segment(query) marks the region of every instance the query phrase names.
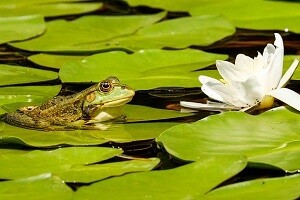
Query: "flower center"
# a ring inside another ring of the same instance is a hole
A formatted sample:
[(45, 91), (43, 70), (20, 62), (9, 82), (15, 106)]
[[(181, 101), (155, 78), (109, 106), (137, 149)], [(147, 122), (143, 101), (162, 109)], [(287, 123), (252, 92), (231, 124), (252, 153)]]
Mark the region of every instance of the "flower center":
[(274, 99), (273, 97), (269, 95), (265, 95), (262, 99), (259, 105), (259, 109), (264, 109), (272, 107), (274, 103)]

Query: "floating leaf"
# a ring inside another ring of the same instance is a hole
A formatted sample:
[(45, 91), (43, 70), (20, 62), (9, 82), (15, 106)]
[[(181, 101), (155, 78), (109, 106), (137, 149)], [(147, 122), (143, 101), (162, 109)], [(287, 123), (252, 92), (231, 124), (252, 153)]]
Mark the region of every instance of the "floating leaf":
[(26, 177), (35, 176), (40, 174), (49, 173), (60, 175), (66, 172), (74, 172), (73, 168), (102, 161), (113, 157), (122, 153), (122, 150), (118, 149), (109, 148), (101, 147), (70, 147), (66, 148), (62, 148), (50, 151), (33, 150), (26, 153), (19, 153), (15, 154), (14, 152), (10, 153), (0, 154), (0, 179), (14, 179)]
[(81, 61), (88, 56), (70, 55), (61, 55), (49, 54), (39, 53), (41, 54), (36, 54), (28, 57), (26, 58), (33, 62), (39, 65), (47, 67), (52, 68), (60, 69), (63, 65), (70, 61)]
[(158, 0), (126, 0), (130, 6), (146, 6), (153, 7), (159, 9), (165, 9), (170, 11), (174, 11), (181, 12), (187, 11), (199, 6), (205, 3), (203, 0), (184, 0), (186, 1), (178, 0), (166, 0), (162, 1)]
[(88, 183), (101, 180), (107, 178), (115, 176), (119, 176), (124, 174), (134, 172), (149, 171), (159, 164), (160, 160), (157, 158), (152, 158), (150, 159), (143, 159), (127, 161), (109, 163), (89, 165), (85, 166), (76, 166), (72, 168), (68, 171), (61, 173), (60, 176), (64, 181), (69, 182), (73, 182)]
[[(300, 149), (299, 141), (300, 141), (299, 123), (300, 117), (299, 113), (294, 113), (282, 107), (264, 113), (257, 116), (252, 116), (242, 112), (228, 112), (208, 117), (195, 123), (179, 125), (165, 131), (158, 137), (157, 141), (162, 143), (168, 152), (177, 157), (186, 160), (200, 160), (209, 156), (216, 155), (241, 154), (247, 156), (250, 162), (260, 162), (280, 167), (288, 171), (300, 170), (300, 157), (295, 155)], [(278, 156), (284, 160), (279, 161), (275, 159), (274, 154)], [(291, 149), (289, 144), (298, 141)], [(296, 151), (293, 153), (289, 152)]]
[[(201, 194), (205, 194), (219, 184), (241, 171), (246, 165), (246, 160), (240, 157), (230, 156), (232, 157), (209, 157), (197, 162), (173, 169), (169, 170), (154, 171), (129, 174), (119, 177), (109, 179), (99, 182), (93, 184), (88, 187), (80, 187), (74, 194), (73, 199), (131, 199), (129, 200), (138, 199), (143, 199), (147, 198), (156, 199), (192, 199)], [(128, 184), (130, 184), (130, 191), (128, 188)]]
[(142, 50), (132, 54), (127, 54), (123, 52), (111, 52), (98, 54), (88, 57), (81, 62), (70, 62), (63, 66), (60, 71), (60, 77), (63, 82), (97, 82), (104, 79), (109, 76), (117, 76), (122, 82), (127, 84), (135, 89), (149, 89), (157, 87), (172, 86), (192, 87), (199, 86), (198, 75), (210, 75), (215, 77), (219, 77), (217, 70), (205, 70), (194, 72), (191, 71), (203, 68), (215, 63), (215, 60), (220, 59), (226, 59), (228, 56), (209, 53), (189, 49), (185, 50), (171, 51), (154, 49), (152, 50)]
[(10, 181), (4, 181), (0, 182), (0, 195), (2, 199), (8, 200), (25, 199), (38, 200), (42, 198), (44, 200), (51, 200), (55, 199), (64, 200), (69, 200), (73, 194), (72, 189), (67, 186), (63, 182), (59, 177), (51, 175), (52, 174), (48, 173), (44, 174), (38, 176), (21, 179)]
[(249, 200), (266, 199), (295, 199), (299, 198), (300, 194), (299, 188), (300, 182), (300, 174), (295, 175), (277, 178), (268, 178), (260, 179), (249, 181), (238, 183), (222, 187), (212, 191), (205, 195), (205, 198), (198, 198), (201, 199), (211, 199), (215, 200), (222, 199), (245, 199)]
[(39, 1), (33, 0), (20, 1), (16, 0), (1, 0), (0, 5), (0, 17), (5, 16), (16, 16), (31, 15), (36, 14), (48, 17), (64, 15), (78, 14), (85, 13), (97, 10), (97, 9), (101, 8), (102, 4), (100, 3), (87, 2), (76, 0), (43, 0)]
[(65, 131), (43, 131), (27, 129), (22, 128), (5, 124), (3, 128), (3, 126), (4, 122), (0, 122), (0, 128), (2, 125), (3, 129), (0, 132), (0, 143), (7, 144), (19, 144), (38, 147), (46, 147), (60, 145), (94, 145), (101, 144), (112, 141), (121, 143), (142, 140), (152, 139), (156, 137), (163, 131), (173, 126), (178, 125), (178, 123), (170, 122), (141, 123), (118, 124), (114, 124), (108, 125), (106, 130), (87, 130)]
[(10, 43), (15, 47), (32, 51), (61, 51), (65, 52), (87, 51), (94, 51), (102, 48), (93, 48), (94, 44), (100, 43), (104, 43), (104, 48), (112, 48), (105, 45), (109, 40), (116, 37), (127, 36), (134, 33), (140, 29), (162, 19), (166, 13), (159, 13), (152, 15), (137, 15), (119, 17), (121, 16), (85, 16), (72, 21), (60, 20), (51, 21), (47, 23), (47, 32), (38, 38), (19, 43)]
[[(273, 1), (257, 0), (253, 1), (241, 0), (233, 0), (229, 2), (225, 0), (220, 0), (216, 1), (208, 1), (202, 2), (199, 6), (189, 11), (194, 16), (198, 16), (216, 14), (221, 14), (231, 21), (235, 26), (239, 28), (243, 28), (259, 30), (287, 30), (299, 33), (300, 29), (298, 20), (300, 16), (299, 10), (300, 8), (300, 4), (296, 2), (286, 1)], [(273, 12), (275, 11), (281, 11), (279, 12)]]
[(56, 52), (66, 51), (69, 52), (82, 52), (101, 51), (120, 50), (135, 51), (143, 49), (149, 49), (166, 47), (183, 48), (193, 45), (209, 45), (227, 36), (231, 35), (235, 32), (235, 28), (222, 16), (209, 16), (187, 17), (157, 22), (165, 16), (164, 12), (153, 15), (135, 16), (86, 16), (70, 22), (62, 20), (58, 20), (47, 23), (47, 32), (39, 38), (17, 43), (10, 43), (14, 47), (31, 51)]
[[(46, 25), (42, 16), (34, 16), (30, 15), (32, 16), (9, 17), (0, 17), (0, 44), (8, 42), (27, 39), (40, 35), (45, 31), (46, 27)], [(1, 16), (1, 12), (0, 10), (0, 14)]]
[(61, 85), (56, 85), (54, 86), (28, 86), (6, 87), (1, 87), (0, 90), (0, 106), (8, 112), (11, 112), (23, 106), (36, 105), (38, 105), (47, 100), (58, 94), (61, 88)]
[(0, 64), (0, 84), (1, 86), (5, 85), (18, 84), (31, 82), (35, 82), (51, 80), (58, 78), (58, 73), (50, 71), (43, 70), (32, 68), (25, 67), (21, 66), (17, 66), (2, 64)]

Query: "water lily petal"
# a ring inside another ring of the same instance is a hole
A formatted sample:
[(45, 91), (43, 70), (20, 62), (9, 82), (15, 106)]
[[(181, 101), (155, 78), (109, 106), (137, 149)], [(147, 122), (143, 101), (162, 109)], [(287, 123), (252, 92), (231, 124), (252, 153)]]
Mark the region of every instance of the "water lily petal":
[(267, 66), (267, 62), (266, 61), (260, 52), (258, 52), (257, 58), (256, 56), (253, 60), (253, 73), (257, 73)]
[(277, 88), (281, 88), (285, 86), (288, 82), (292, 76), (296, 69), (299, 63), (299, 61), (296, 57), (293, 62), (289, 68), (285, 73), (281, 79), (277, 87)]
[(241, 68), (239, 69), (249, 73), (253, 73), (254, 67), (254, 60), (251, 58), (243, 54), (239, 54), (236, 56), (235, 65), (236, 67)]
[(233, 105), (236, 107), (244, 107), (248, 105), (244, 103), (244, 99), (241, 99), (238, 90), (235, 90), (237, 89), (231, 86), (233, 85), (225, 84), (212, 84), (209, 82), (206, 84), (202, 85), (201, 89), (206, 95), (212, 99), (223, 102), (229, 105)]
[(272, 96), (277, 99), (296, 109), (296, 110), (300, 111), (300, 95), (297, 93), (287, 88), (280, 88), (273, 90), (268, 93), (271, 97)]
[(227, 61), (216, 60), (216, 66), (220, 74), (226, 82), (239, 81), (243, 81), (247, 79), (248, 77), (247, 72), (242, 70), (244, 69), (243, 68), (239, 66), (237, 66)]
[(275, 44), (277, 48), (275, 50), (273, 45), (269, 44), (266, 47), (263, 54), (264, 59), (267, 60), (268, 64), (262, 72), (258, 75), (258, 79), (260, 80), (262, 87), (264, 87), (265, 92), (275, 89), (278, 85), (282, 75), (283, 67), (284, 50), (283, 43), (281, 36), (277, 33), (275, 33), (275, 39), (276, 37), (274, 44)]
[(210, 102), (206, 104), (193, 102), (181, 101), (180, 104), (181, 106), (192, 109), (202, 110), (219, 111), (238, 110), (240, 109), (233, 106), (223, 103), (215, 102)]
[(224, 100), (218, 93), (213, 90), (208, 86), (206, 85), (222, 85), (223, 83), (218, 80), (215, 79), (210, 77), (204, 76), (199, 76), (199, 80), (202, 84), (201, 89), (205, 94), (211, 98), (216, 100), (218, 101), (222, 101)]
[(263, 97), (264, 95), (264, 91), (263, 91), (261, 86), (260, 83), (256, 77), (252, 75), (246, 81), (242, 82), (234, 82), (233, 85), (236, 89), (240, 99), (240, 101), (242, 101), (248, 106), (253, 106), (257, 104)]

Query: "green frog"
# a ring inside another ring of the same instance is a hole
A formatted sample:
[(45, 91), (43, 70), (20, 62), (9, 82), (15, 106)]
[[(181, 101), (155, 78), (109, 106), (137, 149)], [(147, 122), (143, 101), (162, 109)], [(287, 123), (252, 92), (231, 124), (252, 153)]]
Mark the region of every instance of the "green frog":
[(86, 129), (100, 129), (95, 124), (95, 123), (111, 121), (123, 117), (122, 110), (125, 104), (129, 102), (133, 98), (135, 91), (126, 85), (120, 83), (120, 81), (115, 77), (108, 77), (108, 78), (78, 93), (67, 96), (57, 96), (47, 101), (39, 106), (31, 106), (20, 108), (17, 112), (7, 113), (4, 118), (5, 121), (10, 124), (22, 127), (36, 129), (42, 129), (47, 131), (52, 130), (63, 130)]

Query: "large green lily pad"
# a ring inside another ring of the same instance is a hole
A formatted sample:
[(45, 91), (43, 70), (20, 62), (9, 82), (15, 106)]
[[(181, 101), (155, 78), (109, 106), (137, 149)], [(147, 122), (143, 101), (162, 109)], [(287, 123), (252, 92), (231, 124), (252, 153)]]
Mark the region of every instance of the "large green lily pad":
[(216, 1), (206, 1), (202, 3), (197, 7), (189, 11), (194, 16), (217, 14), (222, 14), (232, 22), (236, 27), (243, 28), (259, 30), (287, 30), (299, 33), (300, 29), (298, 20), (300, 16), (299, 9), (300, 9), (300, 5), (298, 2), (286, 1), (279, 1), (257, 0), (252, 1), (242, 0), (234, 0), (230, 1), (222, 0)]
[[(201, 194), (205, 194), (219, 184), (241, 171), (245, 167), (247, 162), (244, 158), (232, 156), (230, 157), (209, 157), (197, 162), (173, 169), (169, 170), (156, 171), (136, 173), (126, 175), (110, 179), (95, 183), (87, 187), (81, 187), (73, 194), (73, 199), (131, 199), (143, 199), (147, 198), (152, 199), (192, 199)], [(128, 189), (128, 185), (130, 185), (130, 189)]]
[(214, 200), (223, 199), (245, 199), (249, 200), (266, 199), (283, 199), (281, 200), (290, 199), (295, 199), (299, 198), (300, 194), (299, 188), (300, 182), (300, 174), (295, 175), (277, 178), (266, 178), (249, 181), (234, 184), (222, 187), (212, 191), (205, 195), (205, 198), (199, 198), (202, 199), (210, 199)]
[(27, 41), (10, 44), (14, 47), (30, 51), (57, 52), (80, 52), (103, 51), (116, 50), (120, 49), (128, 51), (136, 51), (142, 49), (160, 48), (165, 47), (184, 48), (193, 45), (208, 45), (225, 37), (231, 35), (235, 32), (235, 28), (223, 17), (219, 15), (180, 18), (156, 22), (165, 17), (165, 12), (152, 15), (112, 16), (85, 16), (73, 21), (58, 20), (47, 23), (47, 32), (40, 37)]
[(77, 14), (85, 13), (97, 10), (97, 9), (101, 8), (102, 4), (94, 2), (79, 2), (79, 0), (40, 0), (42, 1), (30, 0), (23, 1), (21, 0), (2, 0), (0, 3), (0, 17), (7, 16), (17, 16), (32, 15), (36, 14), (48, 17), (64, 15)]
[(32, 68), (27, 67), (10, 65), (4, 64), (0, 64), (0, 84), (1, 86), (6, 85), (17, 84), (33, 82), (37, 82), (44, 81), (53, 80), (58, 78), (58, 73), (50, 71), (43, 70)]
[(246, 155), (250, 161), (264, 163), (276, 166), (288, 171), (300, 170), (300, 159), (299, 155), (300, 145), (299, 122), (300, 118), (300, 114), (282, 107), (265, 112), (257, 116), (253, 116), (242, 112), (228, 112), (212, 116), (191, 124), (183, 124), (169, 129), (162, 133), (156, 140), (162, 143), (168, 152), (176, 157), (186, 160), (200, 160), (209, 156), (218, 155), (239, 154)]
[(14, 179), (33, 176), (46, 173), (53, 173), (58, 175), (71, 171), (73, 167), (82, 166), (102, 161), (113, 157), (122, 153), (122, 149), (117, 149), (101, 147), (70, 147), (66, 148), (62, 148), (50, 151), (44, 151), (38, 150), (30, 151), (26, 153), (11, 153), (7, 152), (0, 155), (1, 170), (0, 171), (0, 178), (5, 179)]
[(178, 123), (168, 122), (139, 123), (119, 124), (113, 124), (107, 127), (103, 126), (107, 130), (87, 130), (65, 131), (43, 131), (20, 128), (15, 126), (8, 125), (3, 122), (0, 122), (0, 127), (3, 127), (0, 133), (0, 143), (7, 144), (20, 144), (29, 146), (42, 147), (46, 147), (60, 145), (93, 145), (102, 144), (108, 142), (116, 142), (121, 143), (134, 141), (151, 139), (155, 138), (163, 131), (173, 126), (178, 125)]
[(46, 25), (42, 16), (37, 16), (29, 15), (31, 16), (10, 17), (0, 17), (0, 33), (1, 31), (0, 40), (0, 44), (8, 42), (22, 40), (31, 38), (40, 35), (45, 31), (46, 27)]
[[(47, 23), (47, 32), (43, 36), (24, 42), (10, 44), (15, 47), (32, 51), (61, 51), (65, 52), (88, 51), (93, 51), (105, 48), (110, 48), (108, 45), (108, 41), (117, 37), (126, 37), (129, 35), (133, 34), (138, 30), (142, 28), (158, 21), (165, 17), (166, 13), (157, 13), (159, 14), (147, 15), (117, 16), (85, 16), (72, 21), (60, 20), (51, 21)], [(104, 46), (100, 48), (94, 48), (93, 46), (98, 43), (100, 43)]]
[(28, 57), (26, 58), (33, 62), (39, 65), (51, 68), (59, 69), (65, 64), (70, 61), (81, 61), (88, 56), (78, 55), (63, 55), (51, 54), (39, 53), (41, 54), (36, 54)]
[(215, 63), (215, 60), (220, 59), (227, 59), (226, 55), (213, 54), (191, 49), (173, 51), (153, 49), (151, 50), (142, 50), (132, 54), (127, 54), (123, 52), (111, 52), (93, 55), (80, 62), (76, 61), (70, 62), (62, 67), (59, 73), (62, 82), (98, 82), (109, 76), (116, 76), (124, 83), (135, 89), (149, 89), (157, 87), (171, 86), (192, 87), (199, 86), (198, 75), (203, 74), (215, 77), (219, 77), (217, 70), (205, 70), (193, 72), (195, 70), (203, 68)]
[(41, 175), (27, 178), (10, 181), (4, 181), (0, 182), (0, 194), (1, 198), (7, 200), (26, 199), (37, 200), (41, 199), (48, 200), (58, 199), (63, 200), (69, 200), (73, 194), (72, 189), (67, 186), (59, 177), (51, 175), (50, 173), (46, 173)]
[[(14, 111), (22, 106), (37, 105), (38, 105), (47, 100), (58, 94), (61, 88), (61, 85), (56, 85), (52, 86), (27, 86), (5, 87), (1, 87), (0, 90), (0, 105), (6, 112), (10, 112)], [(2, 114), (1, 111), (0, 114)]]
[(201, 0), (184, 0), (186, 1), (178, 0), (163, 0), (165, 1), (157, 0), (126, 0), (130, 6), (147, 6), (160, 9), (165, 9), (171, 11), (183, 12), (186, 11), (186, 12), (196, 7), (200, 6), (206, 2), (207, 1)]
[(118, 176), (128, 172), (147, 171), (152, 169), (161, 161), (156, 158), (146, 159), (142, 159), (119, 162), (113, 162), (101, 164), (94, 164), (122, 154), (122, 150), (102, 147), (74, 147), (72, 148), (65, 148), (48, 151), (42, 151), (38, 150), (30, 151), (0, 149), (0, 164), (1, 162), (0, 171), (0, 179), (15, 179), (33, 176), (45, 173), (52, 173), (58, 175), (64, 182), (75, 182), (88, 183), (114, 176)]
[(69, 170), (62, 173), (60, 175), (64, 181), (68, 182), (72, 182), (89, 183), (117, 176), (120, 176), (124, 174), (129, 173), (147, 171), (151, 170), (159, 164), (160, 160), (157, 158), (151, 158), (149, 159), (139, 159), (127, 161), (107, 163), (102, 164), (98, 164), (83, 166), (77, 166), (73, 167)]

